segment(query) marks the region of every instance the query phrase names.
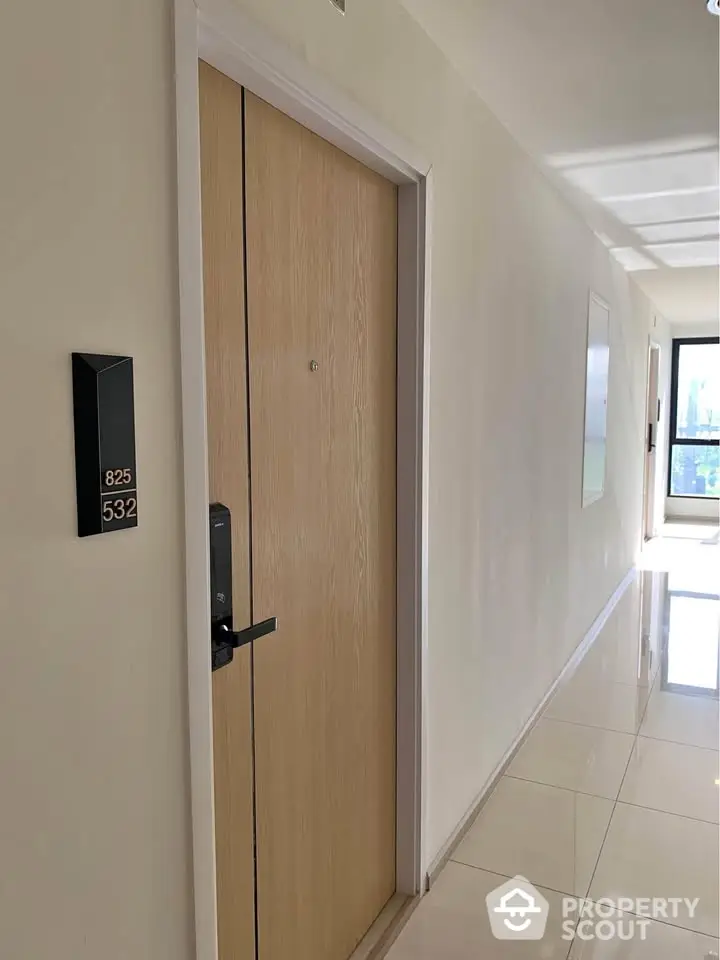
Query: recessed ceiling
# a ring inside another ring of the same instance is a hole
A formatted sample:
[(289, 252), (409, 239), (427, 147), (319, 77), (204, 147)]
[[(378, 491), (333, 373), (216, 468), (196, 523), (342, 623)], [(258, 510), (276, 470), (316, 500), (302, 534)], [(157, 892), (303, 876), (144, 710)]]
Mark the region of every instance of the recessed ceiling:
[(659, 310), (672, 322), (718, 318), (718, 266), (720, 262), (719, 90), (718, 86), (720, 21), (708, 12), (706, 0), (545, 0), (541, 3), (512, 0), (403, 0), (404, 4), (510, 132), (539, 163), (623, 265), (653, 297)]

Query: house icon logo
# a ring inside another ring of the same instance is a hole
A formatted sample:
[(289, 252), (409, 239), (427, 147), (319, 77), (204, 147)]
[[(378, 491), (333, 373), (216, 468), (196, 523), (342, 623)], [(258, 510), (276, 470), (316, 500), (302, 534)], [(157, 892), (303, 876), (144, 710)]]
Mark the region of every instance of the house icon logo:
[(544, 937), (549, 911), (548, 901), (523, 876), (516, 876), (486, 896), (486, 902), (493, 935), (499, 940), (540, 940)]

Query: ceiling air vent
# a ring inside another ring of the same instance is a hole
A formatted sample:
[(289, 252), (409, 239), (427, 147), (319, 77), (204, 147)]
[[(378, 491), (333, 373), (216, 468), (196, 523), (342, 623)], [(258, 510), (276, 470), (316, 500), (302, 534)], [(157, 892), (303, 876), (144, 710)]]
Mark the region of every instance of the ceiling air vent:
[(345, 14), (346, 8), (346, 0), (330, 0), (333, 6), (342, 13)]

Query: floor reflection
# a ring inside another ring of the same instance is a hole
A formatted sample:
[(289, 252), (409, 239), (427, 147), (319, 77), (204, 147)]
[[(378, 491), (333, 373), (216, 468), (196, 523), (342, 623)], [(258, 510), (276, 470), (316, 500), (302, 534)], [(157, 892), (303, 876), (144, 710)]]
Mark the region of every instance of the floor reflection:
[(674, 573), (667, 576), (666, 608), (667, 634), (663, 651), (661, 681), (663, 690), (684, 694), (717, 697), (720, 686), (719, 666), (720, 628), (720, 597), (715, 593), (708, 593), (687, 589), (684, 578)]
[[(642, 573), (628, 586), (574, 673), (566, 678), (492, 792), (475, 821), (390, 952), (388, 960), (520, 960), (706, 960), (717, 957), (720, 892), (718, 885), (720, 722), (718, 684), (720, 625), (720, 551), (714, 529), (685, 523), (645, 546), (638, 565)], [(566, 939), (560, 924), (562, 896), (585, 897), (592, 902), (683, 897), (697, 901), (697, 910), (672, 917), (658, 913), (644, 939)], [(484, 901), (517, 874), (534, 884), (550, 906), (548, 928), (540, 943), (508, 943), (494, 939)]]
[[(693, 696), (718, 698), (720, 691), (720, 571), (716, 538), (709, 536), (709, 528), (685, 524), (677, 526), (673, 539), (662, 538), (648, 543), (640, 561), (648, 568), (643, 573), (643, 635), (649, 634), (648, 640), (652, 641), (653, 629), (660, 632), (656, 646), (660, 659), (659, 688), (663, 691)], [(672, 536), (673, 527), (666, 526), (665, 531)]]

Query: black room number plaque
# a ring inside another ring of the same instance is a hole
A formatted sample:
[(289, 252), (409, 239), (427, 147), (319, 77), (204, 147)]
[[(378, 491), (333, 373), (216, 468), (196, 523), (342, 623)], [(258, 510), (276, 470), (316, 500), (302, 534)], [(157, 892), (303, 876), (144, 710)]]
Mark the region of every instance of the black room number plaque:
[(133, 361), (131, 357), (72, 353), (78, 536), (83, 537), (137, 526), (138, 516), (134, 415)]

